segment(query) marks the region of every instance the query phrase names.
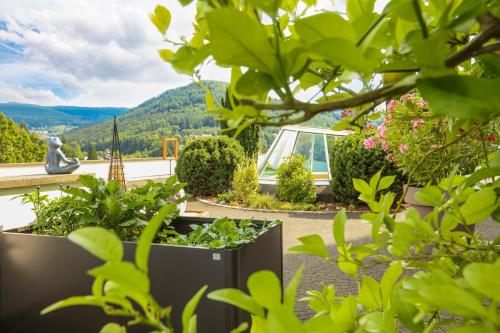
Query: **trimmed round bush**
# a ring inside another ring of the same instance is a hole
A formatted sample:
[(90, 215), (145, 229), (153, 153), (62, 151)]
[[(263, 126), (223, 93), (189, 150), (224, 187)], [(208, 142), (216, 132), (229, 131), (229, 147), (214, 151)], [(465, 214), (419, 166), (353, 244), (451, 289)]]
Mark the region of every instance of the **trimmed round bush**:
[(244, 161), (244, 151), (240, 144), (234, 139), (222, 135), (217, 137), (205, 137), (193, 140), (186, 145), (181, 152), (177, 162), (176, 171), (178, 178), (181, 182), (186, 183), (185, 189), (188, 193), (196, 195), (216, 195), (230, 190), (234, 172), (237, 166)]
[(317, 197), (314, 184), (314, 180), (311, 171), (306, 170), (304, 167), (306, 160), (304, 156), (300, 155), (296, 155), (290, 157), (277, 168), (277, 177), (276, 194), (280, 201), (309, 204), (315, 202)]
[(334, 201), (344, 203), (356, 204), (362, 202), (358, 200), (359, 193), (354, 188), (352, 179), (362, 179), (368, 182), (372, 176), (382, 169), (382, 176), (395, 175), (396, 178), (394, 182), (384, 193), (389, 191), (394, 192), (399, 196), (402, 192), (402, 188), (404, 181), (403, 175), (399, 172), (397, 166), (386, 158), (386, 154), (378, 142), (375, 147), (369, 149), (365, 148), (364, 142), (372, 133), (364, 133), (362, 134), (352, 134), (334, 141), (329, 145), (331, 175), (332, 173), (331, 190)]

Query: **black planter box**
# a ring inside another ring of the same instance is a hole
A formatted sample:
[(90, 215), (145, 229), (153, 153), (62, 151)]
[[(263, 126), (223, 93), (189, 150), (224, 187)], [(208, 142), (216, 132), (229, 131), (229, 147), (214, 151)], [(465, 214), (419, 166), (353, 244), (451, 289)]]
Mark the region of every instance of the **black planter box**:
[[(8, 231), (0, 234), (0, 303), (1, 333), (97, 333), (106, 322), (126, 322), (116, 317), (108, 317), (98, 308), (83, 306), (62, 309), (43, 316), (39, 314), (43, 308), (55, 302), (71, 296), (91, 294), (92, 277), (87, 275), (86, 271), (103, 263), (65, 238)], [(162, 306), (172, 305), (175, 331), (181, 333), (180, 320), (182, 309), (189, 299), (204, 285), (208, 285), (207, 292), (222, 288), (239, 288), (246, 291), (246, 280), (253, 272), (263, 269), (274, 271), (282, 281), (282, 225), (277, 225), (261, 235), (253, 242), (244, 245), (237, 249), (221, 250), (153, 244), (149, 261), (151, 285), (151, 292)], [(249, 320), (246, 314), (229, 305), (202, 298), (196, 312), (198, 316), (198, 328), (200, 333), (225, 333), (238, 326), (240, 322)], [(211, 223), (214, 219), (208, 218), (180, 217), (173, 222), (178, 232), (186, 232), (191, 224)], [(125, 259), (133, 260), (136, 243), (124, 241)], [(151, 332), (149, 328), (136, 326), (126, 332)], [(253, 221), (258, 225), (263, 221)]]

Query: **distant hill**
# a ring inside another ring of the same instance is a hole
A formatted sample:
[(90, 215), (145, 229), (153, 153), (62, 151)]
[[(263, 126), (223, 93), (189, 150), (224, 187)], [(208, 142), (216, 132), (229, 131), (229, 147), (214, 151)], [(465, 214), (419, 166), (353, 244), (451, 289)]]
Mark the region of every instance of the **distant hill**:
[[(118, 124), (122, 153), (127, 155), (144, 156), (160, 156), (161, 150), (161, 137), (181, 136), (183, 142), (188, 136), (206, 134), (216, 134), (220, 131), (218, 124), (212, 115), (205, 113), (205, 92), (196, 84), (189, 85), (165, 91), (160, 95), (144, 102), (129, 112), (118, 117)], [(90, 145), (95, 142), (97, 150), (102, 151), (111, 148), (112, 132), (112, 120), (106, 120), (85, 128), (75, 130), (66, 134), (67, 139), (71, 142), (79, 143), (86, 151)], [(215, 81), (208, 81), (204, 84), (211, 90), (215, 98), (219, 100), (224, 96), (227, 83)]]
[(42, 106), (30, 104), (14, 103), (0, 103), (0, 112), (9, 118), (14, 120), (17, 124), (24, 124), (29, 128), (33, 129), (42, 128), (48, 128), (63, 125), (74, 127), (78, 127), (87, 126), (93, 123), (102, 121), (116, 115), (121, 115), (131, 110), (127, 108), (101, 107), (88, 107), (66, 106)]
[[(203, 90), (194, 83), (189, 85), (169, 90), (145, 102), (118, 118), (118, 124), (122, 153), (138, 157), (155, 156), (161, 156), (161, 137), (167, 137), (180, 136), (182, 145), (189, 137), (207, 134), (215, 135), (220, 134), (219, 124), (212, 115), (206, 113), (205, 94)], [(81, 145), (82, 149), (87, 150), (91, 144), (96, 144), (97, 150), (103, 151), (112, 147), (112, 120), (106, 120), (99, 123), (67, 133), (66, 140), (73, 143)], [(332, 112), (319, 115), (302, 125), (324, 128), (329, 128), (341, 118), (338, 112)], [(262, 131), (261, 144), (261, 150), (265, 152), (280, 129), (276, 127), (267, 127)], [(204, 84), (211, 90), (217, 100), (223, 99), (227, 83), (215, 81), (208, 81)]]

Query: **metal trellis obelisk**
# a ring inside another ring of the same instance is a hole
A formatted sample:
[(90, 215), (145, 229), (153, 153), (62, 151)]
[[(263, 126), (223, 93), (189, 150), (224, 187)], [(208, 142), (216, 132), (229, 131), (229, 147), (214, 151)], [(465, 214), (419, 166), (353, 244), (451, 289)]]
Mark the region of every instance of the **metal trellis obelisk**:
[(113, 137), (112, 144), (111, 159), (108, 176), (108, 181), (112, 180), (116, 180), (120, 185), (124, 189), (126, 189), (126, 184), (125, 180), (123, 163), (120, 148), (120, 143), (117, 126), (116, 120), (116, 116), (114, 116), (113, 124)]

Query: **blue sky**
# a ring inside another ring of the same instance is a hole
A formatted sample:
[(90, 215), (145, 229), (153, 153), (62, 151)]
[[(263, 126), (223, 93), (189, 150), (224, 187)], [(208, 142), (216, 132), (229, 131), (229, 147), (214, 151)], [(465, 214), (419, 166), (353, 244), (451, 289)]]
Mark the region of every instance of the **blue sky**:
[[(173, 12), (169, 38), (174, 40), (191, 35), (195, 8), (193, 4), (187, 7), (181, 7), (176, 0), (0, 0), (0, 102), (18, 102), (48, 105), (114, 106), (132, 107), (171, 88), (190, 83), (190, 78), (176, 73), (158, 57), (156, 50), (166, 47), (155, 27), (149, 22), (148, 15), (158, 3), (166, 6)], [(208, 65), (203, 67), (201, 74), (204, 79), (229, 80), (229, 71)], [(319, 0), (321, 4), (317, 8), (342, 9), (345, 5), (345, 0)]]
[[(123, 106), (132, 107), (170, 88), (189, 83), (191, 78), (176, 73), (157, 56), (156, 50), (165, 46), (160, 35), (149, 21), (148, 15), (158, 3), (168, 4), (174, 14), (171, 31), (172, 38), (190, 34), (194, 7), (183, 8), (173, 1), (151, 0), (85, 0), (79, 1), (57, 0), (0, 0), (0, 102), (19, 102), (50, 105)], [(224, 77), (224, 73), (207, 70), (207, 78)]]

